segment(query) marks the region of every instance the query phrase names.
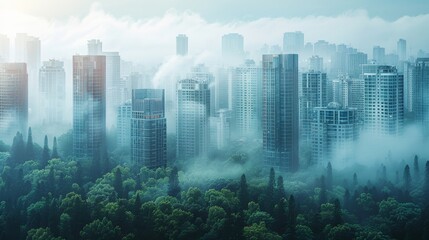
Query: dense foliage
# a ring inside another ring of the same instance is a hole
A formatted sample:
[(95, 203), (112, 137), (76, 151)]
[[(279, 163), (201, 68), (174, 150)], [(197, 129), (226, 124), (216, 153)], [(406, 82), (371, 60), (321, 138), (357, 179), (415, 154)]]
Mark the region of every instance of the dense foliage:
[[(397, 172), (394, 184), (390, 179), (386, 166), (382, 165), (377, 172), (377, 180), (360, 185), (358, 173), (350, 175), (339, 172), (329, 163), (323, 172), (312, 172), (304, 176), (297, 174), (279, 174), (272, 169), (268, 172), (247, 170), (246, 175), (241, 172), (233, 179), (189, 180), (186, 168), (148, 169), (144, 167), (139, 168), (122, 163), (118, 164), (113, 157), (104, 152), (94, 159), (77, 159), (72, 157), (64, 142), (71, 142), (64, 136), (54, 140), (54, 146), (51, 152), (46, 136), (43, 148), (33, 143), (30, 129), (27, 141), (23, 140), (22, 134), (17, 134), (11, 147), (0, 142), (0, 165), (1, 169), (0, 186), (0, 239), (128, 239), (297, 239), (359, 239), (383, 240), (388, 239), (429, 239), (429, 161), (421, 169), (417, 155), (409, 164), (403, 163), (403, 172)], [(222, 162), (224, 169), (244, 163), (247, 158), (244, 153), (233, 153), (228, 161)]]

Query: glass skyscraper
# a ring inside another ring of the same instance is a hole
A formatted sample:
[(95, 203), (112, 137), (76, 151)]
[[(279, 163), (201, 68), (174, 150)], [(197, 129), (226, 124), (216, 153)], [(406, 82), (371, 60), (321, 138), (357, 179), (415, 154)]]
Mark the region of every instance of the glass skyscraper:
[(167, 128), (165, 114), (165, 98), (163, 89), (134, 89), (132, 92), (132, 107), (131, 130), (131, 155), (133, 163), (139, 166), (145, 166), (149, 168), (165, 167), (167, 163)]
[(80, 157), (94, 157), (99, 155), (106, 142), (106, 56), (85, 55), (85, 56), (77, 55), (73, 57), (73, 151), (75, 156)]
[(299, 164), (299, 112), (298, 89), (298, 54), (283, 54), (281, 55), (263, 55), (262, 64), (262, 121), (264, 162), (266, 167), (273, 167), (282, 171), (293, 171), (297, 169)]

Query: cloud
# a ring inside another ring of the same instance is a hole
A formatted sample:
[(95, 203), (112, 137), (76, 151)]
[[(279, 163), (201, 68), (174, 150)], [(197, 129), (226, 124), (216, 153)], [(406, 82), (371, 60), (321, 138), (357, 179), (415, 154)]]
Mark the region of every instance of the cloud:
[(369, 17), (367, 12), (363, 10), (348, 11), (337, 16), (309, 16), (301, 18), (262, 18), (250, 21), (235, 21), (226, 23), (208, 22), (198, 14), (190, 11), (179, 12), (175, 10), (169, 10), (162, 16), (136, 20), (126, 17), (115, 17), (102, 9), (102, 5), (94, 5), (85, 17), (71, 17), (65, 21), (49, 20), (13, 11), (0, 10), (0, 28), (13, 39), (16, 32), (25, 32), (40, 37), (42, 41), (42, 54), (44, 59), (51, 58), (68, 58), (77, 53), (86, 54), (86, 41), (95, 38), (102, 39), (105, 51), (119, 51), (124, 59), (145, 64), (161, 63), (167, 56), (173, 55), (175, 51), (175, 36), (180, 33), (189, 35), (190, 53), (196, 55), (208, 50), (213, 57), (219, 56), (221, 45), (221, 35), (230, 32), (237, 32), (244, 35), (246, 52), (254, 52), (260, 49), (264, 43), (281, 45), (283, 33), (287, 31), (294, 31), (299, 30), (304, 32), (306, 41), (314, 42), (321, 39), (336, 43), (345, 43), (367, 52), (372, 52), (372, 46), (377, 45), (385, 46), (388, 52), (393, 52), (396, 48), (396, 39), (403, 38), (408, 39), (408, 45), (414, 52), (420, 49), (428, 49), (429, 34), (421, 34), (429, 20), (429, 14), (410, 17), (405, 16), (393, 21), (389, 21), (376, 17)]

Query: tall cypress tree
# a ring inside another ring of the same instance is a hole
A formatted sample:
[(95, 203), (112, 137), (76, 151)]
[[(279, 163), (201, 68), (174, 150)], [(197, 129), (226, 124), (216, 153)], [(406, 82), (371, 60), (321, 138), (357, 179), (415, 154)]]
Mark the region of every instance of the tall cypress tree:
[(327, 202), (327, 197), (326, 182), (325, 177), (323, 174), (320, 179), (320, 187), (321, 189), (319, 197), (319, 205), (323, 204)]
[(249, 199), (248, 187), (246, 177), (244, 173), (241, 177), (240, 182), (240, 187), (238, 191), (238, 198), (240, 202), (241, 209), (243, 210), (247, 209), (248, 205)]
[(26, 156), (26, 161), (31, 160), (35, 160), (34, 147), (32, 136), (32, 130), (30, 126), (28, 129), (28, 136), (27, 141), (25, 154)]
[(424, 188), (424, 190), (425, 201), (423, 202), (427, 203), (428, 200), (429, 202), (429, 161), (426, 161), (425, 170)]
[(56, 137), (54, 137), (53, 144), (52, 157), (51, 155), (52, 159), (55, 159), (60, 158), (59, 153), (58, 155), (57, 145), (57, 141)]
[(42, 154), (41, 163), (41, 167), (43, 168), (47, 165), (49, 160), (51, 159), (50, 156), (50, 152), (48, 144), (48, 139), (47, 135), (45, 135), (44, 142), (44, 146)]
[(342, 224), (343, 222), (341, 210), (340, 201), (337, 199), (335, 199), (334, 204), (334, 211), (333, 222), (333, 226), (336, 226)]
[(179, 187), (178, 171), (177, 167), (174, 167), (171, 172), (169, 177), (168, 194), (169, 195), (174, 197), (178, 197), (181, 190), (180, 185)]
[(356, 188), (358, 184), (358, 179), (356, 171), (353, 175), (353, 187)]
[(295, 240), (296, 238), (296, 220), (297, 216), (296, 205), (295, 200), (293, 195), (290, 195), (288, 202), (288, 222), (289, 224), (287, 232), (288, 239)]
[(13, 142), (10, 152), (11, 155), (8, 162), (8, 165), (13, 167), (24, 162), (26, 157), (25, 153), (25, 149), (26, 149), (22, 134), (19, 132), (17, 132), (13, 140)]
[(281, 200), (282, 198), (286, 198), (286, 196), (284, 186), (284, 181), (282, 176), (278, 176), (277, 181), (276, 191), (275, 196), (275, 201), (277, 202)]
[(420, 178), (420, 174), (419, 165), (418, 157), (419, 156), (415, 155), (414, 160), (414, 165), (413, 163), (414, 169), (414, 177), (417, 182), (418, 182)]
[(273, 213), (274, 201), (275, 180), (275, 172), (273, 168), (271, 168), (270, 171), (269, 179), (266, 191), (265, 200), (265, 206), (264, 204), (265, 209), (264, 210), (271, 214)]
[(404, 178), (404, 190), (408, 192), (410, 191), (411, 183), (411, 179), (410, 168), (408, 164), (407, 164), (404, 169), (403, 180)]
[(326, 183), (328, 189), (331, 190), (332, 188), (333, 182), (332, 167), (331, 162), (328, 162), (327, 168), (327, 172)]
[(116, 168), (116, 170), (114, 176), (114, 188), (118, 196), (118, 198), (123, 198), (123, 191), (122, 174), (120, 168)]

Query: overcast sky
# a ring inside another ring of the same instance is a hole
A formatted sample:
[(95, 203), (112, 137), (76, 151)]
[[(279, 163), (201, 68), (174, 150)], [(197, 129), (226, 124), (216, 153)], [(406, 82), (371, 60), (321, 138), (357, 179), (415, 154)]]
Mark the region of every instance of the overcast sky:
[(372, 46), (379, 45), (386, 47), (386, 53), (396, 52), (396, 43), (399, 38), (407, 39), (409, 52), (415, 53), (420, 49), (429, 50), (429, 5), (426, 0), (358, 0), (332, 0), (328, 1), (314, 0), (267, 0), (263, 1), (243, 0), (159, 0), (155, 1), (139, 0), (108, 0), (96, 2), (85, 0), (30, 0), (0, 0), (0, 32), (9, 35), (13, 44), (13, 38), (17, 32), (26, 32), (42, 40), (42, 60), (50, 58), (70, 58), (75, 53), (86, 54), (86, 40), (95, 38), (103, 40), (104, 51), (119, 51), (124, 59), (144, 63), (153, 62), (160, 63), (175, 52), (175, 36), (180, 33), (188, 34), (190, 52), (203, 62), (220, 53), (221, 36), (226, 33), (237, 32), (244, 36), (246, 52), (256, 52), (265, 43), (272, 45), (281, 44), (284, 31), (304, 31), (306, 42), (314, 42), (321, 39), (339, 44), (344, 43), (372, 55)]
[[(99, 2), (106, 11), (117, 17), (129, 16), (135, 19), (148, 18), (164, 14), (166, 10), (174, 8), (179, 11), (191, 11), (196, 12), (209, 21), (216, 21), (225, 22), (235, 20), (253, 20), (266, 17), (272, 18), (281, 17), (289, 18), (296, 17), (303, 17), (311, 15), (334, 16), (350, 10), (363, 9), (367, 10), (370, 17), (379, 17), (389, 20), (394, 20), (406, 15), (410, 16), (414, 16), (428, 13), (429, 5), (427, 0), (309, 0), (267, 0), (263, 1), (243, 0), (150, 0), (103, 0)], [(94, 1), (84, 0), (7, 0), (0, 0), (5, 7), (25, 13), (41, 17), (60, 19), (64, 19), (72, 16), (83, 16), (89, 13), (89, 9)]]

